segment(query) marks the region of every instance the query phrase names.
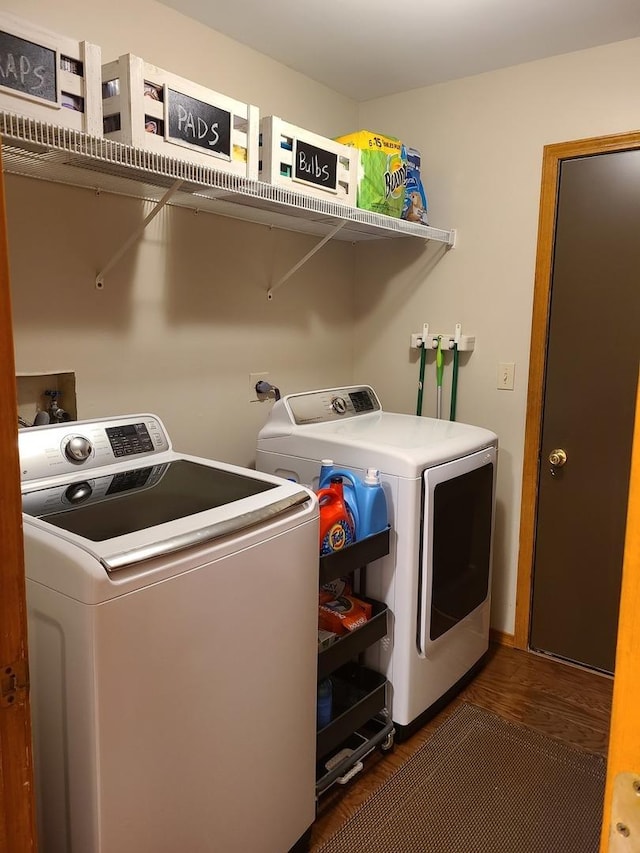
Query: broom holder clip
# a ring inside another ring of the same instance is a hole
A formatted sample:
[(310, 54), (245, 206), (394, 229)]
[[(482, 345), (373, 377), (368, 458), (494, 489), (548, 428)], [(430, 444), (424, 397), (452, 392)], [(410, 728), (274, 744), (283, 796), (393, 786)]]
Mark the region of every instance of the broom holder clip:
[(416, 348), (437, 349), (438, 343), (438, 338), (441, 338), (443, 350), (453, 350), (456, 343), (458, 351), (473, 351), (475, 347), (475, 336), (461, 334), (461, 324), (456, 324), (454, 335), (429, 332), (429, 324), (424, 324), (422, 333), (413, 333), (411, 336), (411, 347)]

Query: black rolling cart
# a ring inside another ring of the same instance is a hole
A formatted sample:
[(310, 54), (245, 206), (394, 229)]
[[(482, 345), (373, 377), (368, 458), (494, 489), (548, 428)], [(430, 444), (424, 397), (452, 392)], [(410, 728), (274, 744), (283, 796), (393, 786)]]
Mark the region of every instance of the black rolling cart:
[[(364, 625), (338, 638), (318, 654), (318, 684), (330, 677), (332, 684), (332, 713), (330, 722), (317, 731), (316, 759), (316, 795), (320, 796), (336, 782), (345, 783), (363, 768), (363, 759), (378, 747), (384, 751), (392, 750), (394, 732), (390, 708), (390, 685), (385, 676), (365, 666), (362, 661), (364, 651), (387, 635), (389, 629), (388, 610), (385, 604), (356, 593), (357, 597), (372, 604), (372, 616)], [(348, 576), (389, 553), (390, 530), (388, 529), (356, 542), (343, 550), (320, 558), (320, 585), (325, 584), (338, 578)]]

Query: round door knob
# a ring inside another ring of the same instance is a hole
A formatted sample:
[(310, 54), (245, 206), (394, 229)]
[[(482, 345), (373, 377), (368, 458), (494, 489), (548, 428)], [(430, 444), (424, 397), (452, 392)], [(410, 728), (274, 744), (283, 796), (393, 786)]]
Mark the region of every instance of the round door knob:
[(90, 440), (82, 436), (77, 435), (70, 438), (65, 447), (65, 454), (68, 459), (73, 462), (84, 462), (90, 455), (93, 449)]
[(554, 449), (549, 455), (548, 459), (550, 464), (554, 467), (562, 467), (566, 463), (567, 459), (566, 452), (562, 449)]

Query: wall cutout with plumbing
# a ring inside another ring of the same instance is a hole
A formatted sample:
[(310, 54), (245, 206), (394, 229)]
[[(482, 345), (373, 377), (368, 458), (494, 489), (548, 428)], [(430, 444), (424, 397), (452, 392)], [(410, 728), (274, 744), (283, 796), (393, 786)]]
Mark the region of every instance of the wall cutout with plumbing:
[(39, 373), (20, 373), (16, 375), (18, 411), (18, 422), (20, 427), (57, 423), (77, 419), (76, 376), (74, 371), (56, 371)]

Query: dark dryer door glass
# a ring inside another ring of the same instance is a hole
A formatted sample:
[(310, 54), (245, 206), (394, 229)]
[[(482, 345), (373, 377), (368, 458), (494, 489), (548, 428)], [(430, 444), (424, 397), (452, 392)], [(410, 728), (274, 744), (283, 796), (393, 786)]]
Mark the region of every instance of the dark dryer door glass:
[(480, 467), (436, 484), (433, 490), (432, 591), (430, 606), (430, 639), (435, 640), (468, 615), (486, 599), (489, 590), (493, 492), (493, 463)]

